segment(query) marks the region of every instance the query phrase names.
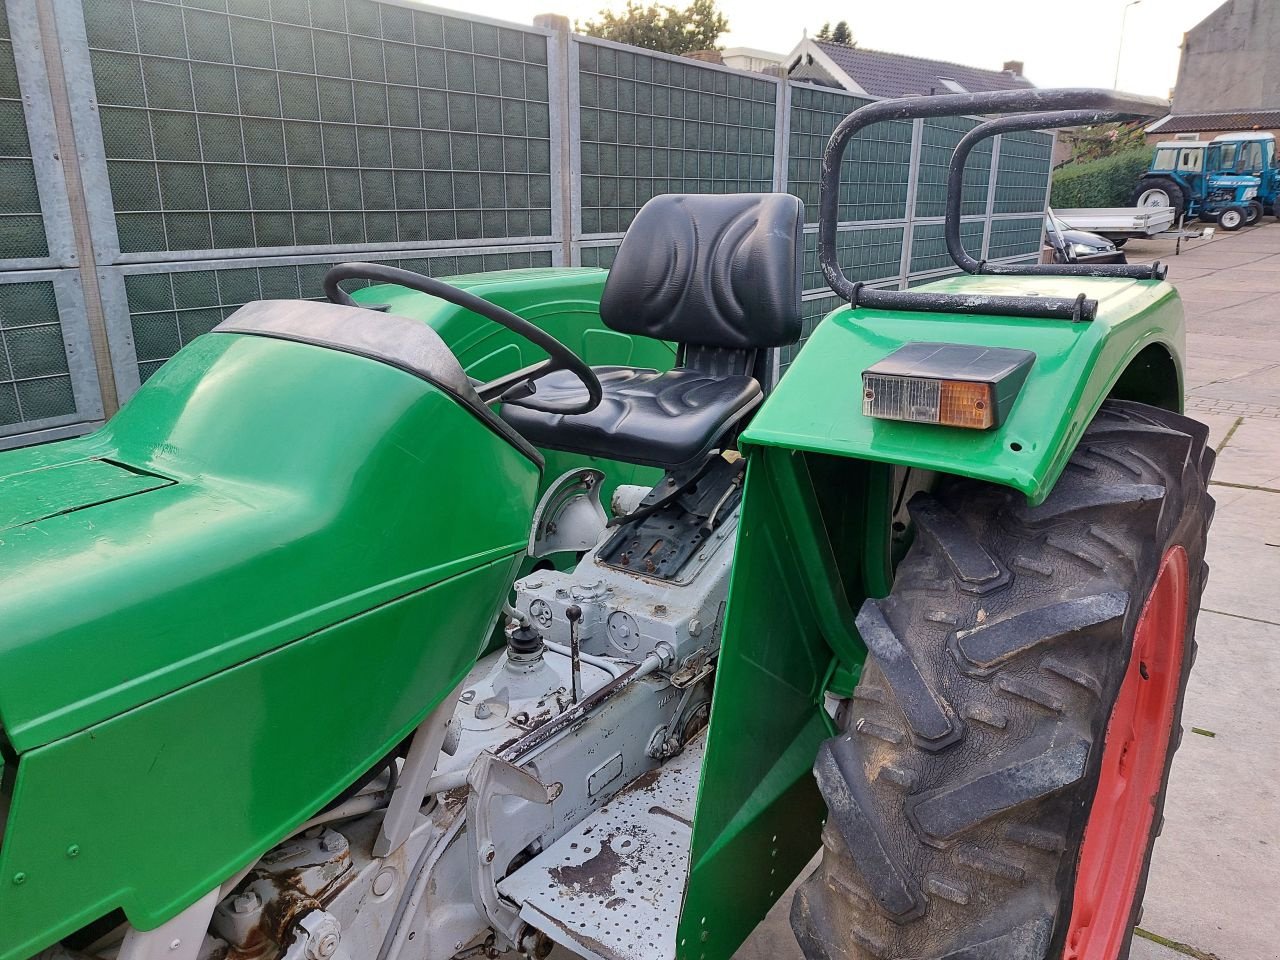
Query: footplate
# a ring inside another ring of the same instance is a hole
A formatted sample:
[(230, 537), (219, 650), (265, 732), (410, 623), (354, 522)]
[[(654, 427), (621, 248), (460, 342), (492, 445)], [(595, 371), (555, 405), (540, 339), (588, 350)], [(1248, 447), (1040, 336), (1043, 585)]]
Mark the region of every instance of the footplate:
[(499, 892), (520, 905), (520, 917), (569, 949), (590, 960), (667, 960), (676, 956), (676, 926), (689, 869), (691, 825), (705, 744), (705, 732), (665, 765), (640, 778), (499, 885)]

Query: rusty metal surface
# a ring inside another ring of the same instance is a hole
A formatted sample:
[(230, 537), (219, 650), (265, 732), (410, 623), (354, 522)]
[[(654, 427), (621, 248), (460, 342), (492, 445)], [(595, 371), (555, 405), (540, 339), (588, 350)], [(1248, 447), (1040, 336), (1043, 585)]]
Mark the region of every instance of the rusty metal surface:
[(596, 960), (657, 960), (674, 956), (676, 922), (688, 872), (690, 830), (705, 739), (701, 734), (681, 754), (633, 783), (529, 863), (499, 884), (501, 894), (521, 904), (521, 917), (573, 951)]

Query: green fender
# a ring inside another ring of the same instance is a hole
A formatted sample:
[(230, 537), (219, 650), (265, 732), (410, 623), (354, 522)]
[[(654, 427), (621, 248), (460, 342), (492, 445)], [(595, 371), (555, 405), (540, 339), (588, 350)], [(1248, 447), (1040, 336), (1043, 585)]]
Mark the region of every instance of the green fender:
[[(920, 289), (939, 293), (1062, 297), (1070, 299), (1081, 293), (1099, 301), (1098, 317), (1090, 323), (842, 308), (827, 316), (743, 436), (746, 446), (775, 446), (922, 468), (1014, 486), (1036, 504), (1047, 496), (1084, 429), (1104, 399), (1112, 394), (1181, 410), (1181, 381), (1185, 340), (1181, 302), (1168, 282), (1094, 278), (962, 276), (932, 283)], [(980, 431), (868, 419), (862, 415), (862, 371), (913, 340), (1028, 349), (1036, 354), (1034, 365), (1006, 421), (997, 429)]]
[[(1109, 279), (964, 276), (929, 285), (934, 292), (1097, 297), (1098, 318), (1088, 323), (840, 308), (824, 319), (742, 437), (748, 468), (704, 764), (693, 828), (690, 877), (677, 933), (677, 956), (694, 960), (729, 958), (816, 852), (826, 809), (810, 773), (818, 745), (836, 729), (823, 704), (827, 690), (851, 691), (866, 655), (852, 618), (866, 597), (886, 594), (892, 582), (889, 548), (893, 464), (968, 476), (1015, 487), (1036, 503), (1048, 495), (1088, 421), (1105, 398), (1114, 395), (1180, 410), (1184, 334), (1181, 302), (1167, 282)], [(1036, 352), (1034, 365), (1005, 423), (989, 432), (869, 419), (862, 415), (862, 371), (911, 340), (1024, 348)]]

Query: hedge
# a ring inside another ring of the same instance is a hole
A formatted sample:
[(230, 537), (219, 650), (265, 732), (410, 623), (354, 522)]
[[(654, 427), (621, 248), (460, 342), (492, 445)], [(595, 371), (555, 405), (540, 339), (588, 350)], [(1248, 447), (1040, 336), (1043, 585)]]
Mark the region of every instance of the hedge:
[(1051, 206), (1062, 209), (1112, 207), (1128, 206), (1134, 189), (1140, 176), (1149, 166), (1154, 148), (1144, 146), (1087, 162), (1067, 164), (1055, 171), (1050, 198)]

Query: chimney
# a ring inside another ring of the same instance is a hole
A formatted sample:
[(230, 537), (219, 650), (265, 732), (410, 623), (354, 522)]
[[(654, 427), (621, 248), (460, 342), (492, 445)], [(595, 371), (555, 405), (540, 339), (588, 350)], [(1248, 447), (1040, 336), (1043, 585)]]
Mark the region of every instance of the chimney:
[(1008, 61), (1004, 63), (1002, 70), (1007, 73), (1017, 76), (1021, 76), (1024, 68), (1024, 63), (1021, 61)]

